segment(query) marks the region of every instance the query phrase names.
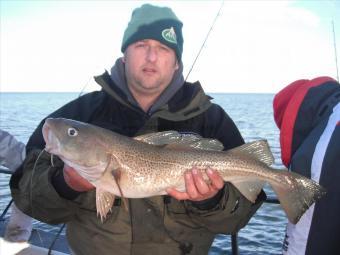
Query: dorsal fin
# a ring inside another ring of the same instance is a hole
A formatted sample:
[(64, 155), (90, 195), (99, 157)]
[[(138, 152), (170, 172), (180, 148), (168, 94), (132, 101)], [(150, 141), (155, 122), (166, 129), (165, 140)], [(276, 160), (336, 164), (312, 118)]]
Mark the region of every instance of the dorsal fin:
[(259, 140), (253, 142), (247, 143), (238, 147), (237, 147), (227, 151), (233, 153), (239, 153), (246, 154), (257, 159), (266, 164), (269, 166), (273, 164), (274, 163), (274, 159), (273, 155), (270, 150), (267, 140)]
[(202, 138), (199, 134), (187, 133), (182, 134), (176, 131), (165, 131), (161, 132), (151, 133), (135, 137), (134, 139), (143, 142), (154, 145), (163, 146), (173, 149), (184, 150), (196, 149), (209, 150), (215, 150), (220, 151), (224, 149), (224, 147), (222, 143), (215, 139), (207, 138)]
[(172, 143), (181, 139), (181, 135), (179, 132), (175, 131), (164, 131), (162, 132), (158, 132), (150, 133), (134, 137), (134, 139), (139, 141), (153, 145), (164, 145)]
[(217, 140), (216, 139), (204, 138), (199, 138), (194, 141), (187, 141), (189, 142), (183, 141), (183, 145), (185, 145), (191, 148), (205, 150), (209, 150), (222, 151), (224, 148), (223, 144)]

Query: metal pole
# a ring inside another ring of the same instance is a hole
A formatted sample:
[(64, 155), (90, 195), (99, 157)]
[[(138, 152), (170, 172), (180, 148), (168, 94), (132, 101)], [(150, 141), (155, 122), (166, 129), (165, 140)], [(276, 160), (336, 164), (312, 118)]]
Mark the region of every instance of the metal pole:
[(275, 197), (267, 197), (265, 201), (265, 203), (279, 204), (280, 203), (278, 199)]
[(11, 199), (11, 200), (8, 204), (3, 212), (0, 217), (0, 221), (4, 221), (4, 218), (12, 203), (13, 203), (13, 199)]
[(238, 234), (237, 233), (233, 234), (231, 236), (232, 255), (238, 255), (239, 253), (238, 246), (238, 242), (237, 238)]
[(335, 34), (334, 21), (332, 20), (333, 35), (334, 45), (335, 58), (336, 70), (337, 80), (339, 83), (339, 78), (338, 67), (337, 56), (336, 41)]
[(60, 228), (58, 232), (54, 238), (50, 246), (48, 251), (48, 255), (51, 255), (52, 254), (52, 250), (55, 243), (59, 237), (65, 226), (65, 222)]
[[(12, 203), (13, 203), (13, 199), (11, 199), (11, 200), (6, 207), (0, 217), (0, 221), (4, 221), (4, 218)], [(0, 165), (0, 173), (5, 174), (12, 174), (13, 172), (9, 170), (7, 170), (3, 168)]]
[(0, 167), (0, 173), (5, 174), (11, 174), (14, 172), (11, 171)]

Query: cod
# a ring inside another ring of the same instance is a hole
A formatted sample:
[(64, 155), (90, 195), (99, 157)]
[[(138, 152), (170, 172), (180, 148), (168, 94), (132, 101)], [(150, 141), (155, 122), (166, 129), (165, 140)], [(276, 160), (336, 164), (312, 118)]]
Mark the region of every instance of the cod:
[(206, 169), (211, 168), (217, 171), (225, 182), (233, 184), (248, 201), (254, 202), (266, 183), (270, 185), (276, 194), (280, 203), (290, 222), (296, 224), (306, 210), (326, 192), (317, 182), (287, 170), (270, 168), (274, 159), (267, 142), (263, 140), (252, 142), (227, 151), (223, 151), (223, 146), (219, 141), (190, 134), (181, 134), (175, 131), (167, 131), (148, 134), (131, 138), (90, 124), (63, 118), (47, 118), (43, 126), (43, 136), (46, 143), (45, 150), (51, 154), (59, 157), (63, 162), (72, 167), (84, 178), (96, 187), (96, 202), (97, 212), (103, 220), (112, 206), (116, 195), (124, 198), (141, 198), (167, 194), (167, 188), (175, 188), (180, 191), (185, 191), (184, 173), (194, 167), (198, 168), (207, 180)]

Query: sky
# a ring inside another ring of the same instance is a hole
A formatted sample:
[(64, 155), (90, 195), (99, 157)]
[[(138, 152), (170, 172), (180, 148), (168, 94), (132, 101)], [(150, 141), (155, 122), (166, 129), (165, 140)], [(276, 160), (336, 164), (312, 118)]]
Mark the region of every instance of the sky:
[[(336, 58), (340, 63), (340, 0), (317, 0), (283, 1), (276, 0), (258, 1), (233, 0), (233, 1), (147, 1), (155, 5), (171, 7), (179, 18), (183, 21), (184, 47), (183, 59), (184, 67), (184, 76), (186, 77), (206, 37), (221, 6), (221, 11), (188, 78), (192, 82), (199, 80), (206, 92), (247, 93), (275, 93), (290, 83), (298, 79), (310, 79), (320, 76), (330, 76), (337, 79)], [(142, 5), (146, 1), (80, 0), (62, 0), (58, 1), (46, 0), (0, 0), (0, 92), (73, 92), (99, 90), (99, 86), (94, 82), (93, 77), (111, 69), (117, 58), (122, 56), (120, 49), (122, 37), (133, 9)], [(335, 55), (334, 41), (338, 49)]]

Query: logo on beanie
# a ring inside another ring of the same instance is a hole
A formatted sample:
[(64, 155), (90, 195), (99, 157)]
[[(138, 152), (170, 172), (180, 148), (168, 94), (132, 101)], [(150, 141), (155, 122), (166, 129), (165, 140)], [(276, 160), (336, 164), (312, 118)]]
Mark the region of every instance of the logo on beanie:
[(173, 27), (167, 29), (164, 29), (162, 32), (162, 37), (167, 41), (171, 43), (177, 44), (177, 40), (175, 31)]

